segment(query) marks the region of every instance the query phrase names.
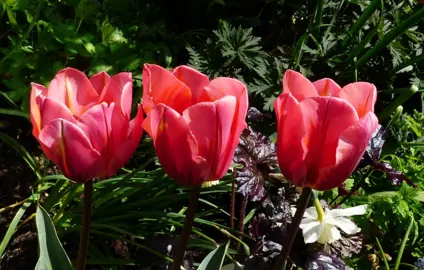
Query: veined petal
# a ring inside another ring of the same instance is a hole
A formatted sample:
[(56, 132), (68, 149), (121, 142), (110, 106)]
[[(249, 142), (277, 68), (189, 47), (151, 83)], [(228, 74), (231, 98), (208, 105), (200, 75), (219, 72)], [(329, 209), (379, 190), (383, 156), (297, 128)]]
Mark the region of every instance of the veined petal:
[(367, 209), (367, 205), (359, 205), (361, 206), (357, 206), (343, 209), (332, 209), (330, 212), (331, 217), (335, 218), (336, 217), (345, 217), (357, 215), (361, 215), (365, 214)]
[(322, 232), (324, 229), (324, 224), (317, 221), (313, 221), (315, 222), (309, 222), (311, 223), (301, 225), (300, 228), (302, 229), (302, 233), (304, 238), (305, 243), (315, 243), (322, 233)]
[(37, 138), (42, 127), (42, 123), (41, 119), (40, 110), (44, 101), (45, 97), (47, 94), (47, 88), (41, 85), (35, 83), (31, 83), (30, 109), (31, 122), (33, 126), (33, 132), (32, 130), (33, 135)]
[(94, 75), (89, 79), (94, 89), (95, 89), (99, 96), (101, 95), (104, 89), (104, 88), (109, 82), (111, 78), (106, 72), (103, 71)]
[(119, 107), (124, 115), (130, 117), (132, 102), (132, 74), (128, 72), (121, 72), (111, 78), (105, 87), (99, 98), (99, 103), (104, 102), (109, 104), (113, 102)]
[(353, 125), (346, 129), (339, 137), (336, 153), (336, 162), (335, 166), (322, 169), (320, 173), (322, 181), (319, 182), (315, 188), (321, 190), (327, 190), (338, 186), (348, 178), (356, 167), (363, 155), (374, 131), (378, 125), (378, 120), (374, 113), (370, 112)]
[(349, 235), (357, 233), (361, 231), (361, 229), (352, 221), (346, 218), (342, 217), (335, 217), (337, 218), (332, 218), (328, 220), (328, 224), (329, 223), (336, 226)]
[(93, 180), (93, 178), (97, 176), (98, 171), (102, 169), (98, 164), (101, 158), (100, 153), (93, 148), (87, 136), (75, 124), (63, 119), (55, 119), (43, 128), (39, 136), (39, 141), (48, 152), (46, 155), (63, 171), (66, 176), (75, 181), (80, 182), (85, 182)]
[[(185, 110), (183, 115), (198, 144), (198, 155), (206, 159), (212, 168), (210, 178), (214, 180), (220, 179), (227, 172), (232, 160), (234, 150), (228, 148), (228, 144), (234, 145), (232, 140), (237, 139), (238, 144), (238, 137), (232, 136), (231, 131), (237, 103), (235, 96), (226, 96), (214, 102), (202, 102), (194, 105)], [(232, 154), (226, 152), (232, 150)]]
[(305, 151), (308, 151), (302, 145), (302, 139), (305, 134), (305, 129), (303, 124), (302, 126), (303, 118), (299, 104), (295, 98), (290, 93), (282, 93), (276, 100), (274, 104), (277, 120), (277, 152), (278, 162), (284, 176), (297, 186), (302, 186), (305, 182), (307, 172), (304, 160)]
[(62, 103), (60, 103), (55, 100), (51, 98), (47, 97), (46, 99), (45, 97), (43, 104), (40, 108), (41, 122), (42, 127), (49, 124), (52, 120), (59, 118), (60, 118), (64, 119), (73, 123), (75, 122), (75, 120), (70, 110)]
[(85, 74), (78, 70), (73, 68), (67, 68), (58, 72), (54, 78), (49, 84), (47, 96), (59, 102), (64, 104), (69, 108), (73, 115), (79, 116), (87, 109), (97, 103), (98, 95), (96, 91)]
[(175, 68), (172, 72), (175, 77), (189, 87), (191, 91), (193, 100), (192, 101), (193, 104), (200, 102), (200, 98), (202, 95), (205, 86), (209, 85), (209, 78), (205, 75), (198, 71), (188, 66), (182, 65)]
[[(216, 173), (214, 177), (217, 179), (222, 177), (227, 172), (233, 158), (234, 152), (239, 142), (240, 135), (247, 126), (246, 121), (248, 106), (248, 99), (247, 88), (243, 83), (236, 79), (219, 77), (213, 80), (205, 87), (204, 95), (200, 98), (207, 100), (220, 100), (218, 99), (227, 100), (222, 103), (219, 101), (220, 112), (220, 122), (224, 123), (228, 121), (223, 119), (223, 117), (228, 117), (232, 119), (231, 128), (226, 144), (220, 143), (225, 147), (221, 148), (220, 157), (215, 171)], [(230, 113), (223, 107), (228, 100), (229, 99), (222, 99), (229, 95), (236, 98), (236, 105), (232, 118)], [(225, 133), (219, 134), (221, 142), (225, 137)]]
[(196, 140), (191, 132), (185, 119), (173, 109), (163, 104), (159, 104), (149, 113), (143, 122), (143, 126), (152, 136), (157, 155), (164, 170), (171, 178), (182, 184), (191, 186), (196, 185), (201, 185), (210, 174), (210, 166), (204, 158), (198, 156), (198, 145)]
[(192, 105), (192, 93), (189, 87), (177, 78), (169, 71), (157, 65), (149, 64), (145, 64), (143, 70), (143, 93), (142, 97), (143, 101), (143, 108), (147, 115), (157, 104), (162, 103), (172, 108), (180, 114), (187, 108)]
[(110, 127), (107, 122), (108, 115), (110, 115), (114, 107), (114, 103), (111, 104), (110, 107), (105, 103), (95, 105), (88, 110), (79, 118), (77, 122), (77, 126), (86, 134), (94, 149), (96, 149), (102, 156), (106, 160), (108, 160), (109, 152), (108, 150), (110, 142)]
[(142, 126), (143, 120), (143, 111), (141, 106), (139, 103), (138, 108), (138, 112), (136, 117), (130, 122), (128, 130), (128, 135), (126, 139), (116, 148), (118, 149), (112, 149), (112, 155), (109, 161), (108, 169), (107, 169), (105, 177), (109, 177), (113, 175), (124, 165), (125, 165), (134, 153), (141, 139), (143, 130)]
[(338, 229), (333, 225), (327, 223), (324, 227), (320, 236), (317, 240), (317, 242), (323, 244), (328, 243), (332, 243), (340, 239), (341, 237), (341, 235)]
[(215, 101), (225, 96), (232, 96), (236, 97), (240, 107), (243, 107), (239, 110), (243, 111), (246, 110), (247, 113), (248, 101), (247, 90), (245, 85), (240, 81), (236, 79), (224, 77), (219, 77), (210, 81), (210, 82), (205, 88), (202, 96), (201, 101)]
[(377, 91), (375, 85), (367, 82), (356, 82), (347, 85), (343, 87), (339, 94), (339, 97), (347, 101), (355, 108), (357, 112), (359, 117), (361, 118), (368, 113), (374, 111), (374, 106), (376, 102), (377, 96)]
[(283, 76), (283, 93), (289, 93), (299, 102), (307, 98), (311, 97), (318, 96), (318, 93), (314, 85), (305, 77), (301, 73), (291, 70), (287, 70)]
[(356, 123), (358, 121), (358, 117), (353, 107), (342, 99), (329, 97), (313, 97), (300, 102), (302, 121), (306, 131), (302, 141), (303, 148), (305, 149), (305, 154), (304, 158), (308, 173), (306, 181), (314, 189), (322, 190), (322, 183), (330, 180), (322, 175), (322, 170), (336, 165), (336, 151), (339, 139), (344, 130)]
[(332, 79), (326, 78), (322, 79), (321, 79), (314, 82), (313, 83), (317, 91), (320, 96), (331, 96), (338, 97), (341, 87), (335, 82)]

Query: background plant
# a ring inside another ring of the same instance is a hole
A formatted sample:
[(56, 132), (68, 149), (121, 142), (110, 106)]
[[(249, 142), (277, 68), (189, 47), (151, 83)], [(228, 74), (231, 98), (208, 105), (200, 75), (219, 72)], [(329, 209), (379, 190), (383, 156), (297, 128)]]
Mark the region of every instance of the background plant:
[[(360, 182), (358, 192), (348, 198), (344, 206), (369, 203), (372, 210), (369, 217), (355, 219), (360, 225), (372, 219), (372, 226), (365, 226), (362, 252), (345, 261), (354, 268), (369, 269), (376, 260), (370, 261), (369, 257), (375, 255), (380, 266), (384, 263), (376, 240), (393, 260), (388, 262), (392, 266), (412, 217), (413, 227), (401, 263), (413, 264), (417, 258), (424, 256), (422, 231), (423, 145), (423, 30), (424, 7), (415, 0), (369, 0), (346, 1), (312, 0), (305, 1), (283, 0), (214, 1), (196, 0), (179, 3), (157, 0), (142, 1), (128, 0), (72, 0), (50, 1), (2, 0), (0, 5), (0, 193), (0, 268), (15, 269), (33, 269), (38, 259), (36, 229), (33, 225), (37, 203), (41, 204), (51, 216), (60, 240), (71, 259), (75, 258), (81, 211), (80, 189), (66, 179), (43, 157), (30, 133), (28, 114), (29, 83), (34, 81), (46, 84), (57, 71), (67, 66), (75, 67), (91, 75), (101, 70), (114, 74), (121, 71), (134, 72), (134, 103), (140, 102), (142, 65), (147, 62), (170, 67), (188, 63), (211, 76), (234, 76), (248, 84), (251, 104), (263, 111), (271, 111), (274, 99), (281, 91), (281, 77), (287, 68), (299, 70), (312, 80), (324, 77), (332, 77), (341, 85), (358, 80), (373, 82), (379, 91), (377, 114), (386, 118), (381, 124), (385, 127), (397, 105), (403, 105), (405, 113), (388, 127), (388, 136), (378, 161), (387, 163), (414, 183), (416, 188), (407, 183), (392, 183), (392, 177), (378, 170), (369, 171), (370, 167), (359, 169), (346, 184), (347, 191)], [(133, 160), (114, 178), (95, 184), (93, 236), (88, 263), (113, 268), (118, 264), (137, 269), (161, 265), (169, 259), (166, 247), (178, 232), (184, 217), (186, 198), (185, 190), (171, 182), (158, 167), (149, 139), (145, 138)], [(224, 248), (230, 233), (232, 239), (227, 252), (226, 263), (236, 258), (241, 262), (257, 249), (248, 230), (243, 236), (230, 226), (231, 204), (237, 211), (244, 200), (238, 196), (230, 205), (233, 188), (230, 175), (218, 186), (203, 190), (192, 249), (187, 255), (187, 264), (198, 263), (220, 243)], [(278, 173), (273, 166), (266, 167), (267, 158), (250, 155), (252, 167), (242, 172), (254, 172), (263, 188), (252, 185), (262, 196), (282, 184), (270, 173)], [(234, 223), (244, 229), (254, 226), (253, 221), (260, 218), (265, 202), (255, 201), (246, 204), (245, 218), (235, 216)], [(251, 125), (270, 136), (275, 130), (273, 117), (265, 117)], [(330, 200), (338, 196), (336, 190), (323, 194), (324, 199)], [(410, 91), (411, 85), (417, 86), (418, 92)], [(281, 213), (288, 211), (281, 205)]]

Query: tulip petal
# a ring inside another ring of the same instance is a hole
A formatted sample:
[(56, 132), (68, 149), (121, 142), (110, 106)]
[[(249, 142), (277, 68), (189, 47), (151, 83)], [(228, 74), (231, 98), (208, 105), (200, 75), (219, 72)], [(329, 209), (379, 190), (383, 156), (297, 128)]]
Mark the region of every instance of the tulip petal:
[(103, 71), (94, 75), (89, 79), (94, 89), (95, 89), (99, 96), (101, 95), (103, 91), (105, 86), (107, 85), (111, 78), (106, 72)]
[(229, 167), (230, 161), (233, 157), (235, 149), (239, 142), (240, 135), (247, 126), (245, 119), (247, 114), (248, 106), (248, 99), (247, 88), (243, 83), (236, 79), (220, 77), (213, 80), (205, 87), (201, 100), (208, 101), (214, 101), (222, 98), (226, 96), (233, 96), (237, 99), (237, 104), (232, 121), (230, 136), (227, 141), (225, 148), (222, 149), (221, 155), (222, 155), (216, 167), (215, 176), (220, 178), (225, 174)]
[(198, 103), (203, 92), (204, 87), (208, 85), (209, 81), (208, 76), (207, 76), (196, 70), (190, 67), (183, 65), (179, 66), (173, 70), (173, 74), (177, 79), (181, 81), (191, 89), (192, 96), (193, 100), (192, 102), (193, 104)]
[(211, 80), (209, 84), (205, 87), (203, 96), (202, 97), (202, 101), (214, 101), (219, 99), (225, 96), (235, 96), (240, 103), (247, 103), (247, 97), (245, 97), (246, 93), (246, 86), (240, 81), (236, 79), (224, 77), (219, 77)]
[(369, 112), (374, 112), (374, 106), (376, 102), (377, 95), (377, 91), (375, 85), (365, 82), (356, 82), (347, 85), (343, 87), (339, 94), (339, 97), (349, 102), (356, 110), (360, 118), (367, 114)]
[(305, 182), (307, 171), (304, 159), (307, 149), (304, 149), (302, 143), (302, 139), (306, 133), (304, 125), (302, 125), (303, 119), (299, 104), (295, 98), (289, 93), (283, 93), (275, 100), (274, 107), (276, 113), (278, 129), (277, 136), (277, 156), (279, 165), (284, 176), (297, 186), (302, 186)]
[(124, 115), (130, 117), (132, 102), (132, 74), (127, 72), (121, 72), (111, 78), (105, 87), (99, 99), (99, 103), (101, 102), (105, 102), (109, 104), (113, 102), (115, 103), (115, 106), (119, 107)]
[(339, 92), (341, 91), (341, 87), (335, 82), (331, 79), (327, 78), (325, 78), (317, 81), (313, 82), (313, 84), (317, 91), (320, 96), (331, 96), (338, 97)]
[(187, 108), (192, 105), (192, 94), (190, 88), (185, 84), (179, 80), (169, 71), (157, 65), (149, 64), (145, 64), (143, 70), (142, 79), (143, 77), (143, 93), (142, 97), (143, 101), (143, 108), (147, 115), (157, 104), (162, 103), (172, 108), (177, 112), (181, 114)]
[(320, 179), (314, 188), (318, 190), (327, 190), (338, 186), (348, 178), (356, 167), (363, 155), (374, 131), (378, 125), (378, 120), (374, 113), (370, 112), (369, 113), (345, 130), (340, 136), (336, 152), (336, 164), (332, 167), (322, 169)]
[(130, 122), (128, 130), (128, 136), (126, 139), (117, 149), (113, 149), (114, 152), (108, 166), (108, 169), (105, 177), (109, 177), (113, 175), (124, 165), (125, 165), (134, 153), (141, 139), (143, 129), (142, 125), (143, 121), (143, 111), (141, 106), (139, 103), (138, 108), (138, 112), (135, 118)]
[(48, 88), (48, 97), (53, 99), (60, 103), (64, 104), (69, 108), (73, 115), (79, 116), (87, 109), (97, 103), (98, 95), (85, 74), (78, 70), (73, 68), (67, 68), (58, 72), (55, 77), (51, 82)]
[(306, 98), (317, 96), (319, 95), (314, 85), (305, 77), (302, 74), (292, 70), (287, 70), (283, 76), (283, 93), (290, 93), (299, 103)]
[(77, 125), (86, 135), (94, 148), (101, 154), (104, 160), (108, 160), (110, 155), (108, 147), (111, 142), (109, 133), (111, 128), (107, 120), (111, 117), (112, 112), (115, 105), (113, 102), (109, 107), (107, 103), (102, 103), (96, 105), (92, 107), (83, 114), (77, 121)]
[(303, 119), (303, 124), (306, 132), (302, 139), (302, 143), (305, 153), (304, 158), (308, 173), (306, 181), (313, 189), (319, 189), (321, 181), (329, 181), (321, 175), (322, 169), (336, 165), (336, 151), (339, 139), (343, 131), (354, 124), (358, 121), (358, 117), (353, 107), (345, 101), (337, 98), (327, 97), (313, 97), (300, 102), (300, 108)]
[(198, 144), (198, 155), (206, 159), (212, 169), (211, 179), (205, 181), (218, 180), (224, 176), (231, 164), (235, 148), (233, 145), (237, 145), (239, 140), (238, 136), (231, 133), (237, 104), (236, 96), (226, 96), (214, 102), (205, 102), (199, 103), (190, 107), (184, 111), (183, 115)]
[(143, 127), (152, 136), (157, 155), (164, 170), (171, 178), (182, 184), (191, 186), (196, 185), (201, 185), (210, 173), (210, 169), (206, 160), (198, 156), (198, 146), (196, 140), (191, 132), (185, 119), (173, 109), (163, 104), (159, 104), (149, 113), (143, 123)]
[(31, 83), (30, 109), (30, 112), (31, 122), (33, 126), (33, 130), (32, 131), (33, 135), (37, 138), (42, 127), (41, 117), (40, 110), (44, 101), (45, 97), (47, 94), (47, 88), (41, 85), (33, 83)]
[(55, 119), (43, 128), (39, 136), (39, 141), (43, 146), (43, 148), (49, 150), (46, 154), (64, 173), (68, 177), (73, 180), (79, 182), (85, 182), (90, 181), (96, 176), (99, 169), (98, 163), (101, 157), (99, 152), (94, 149), (86, 135), (74, 124), (66, 120), (60, 119)]
[(52, 121), (59, 118), (69, 121), (73, 123), (75, 122), (75, 120), (70, 110), (62, 103), (60, 103), (55, 100), (51, 98), (47, 97), (46, 99), (45, 97), (43, 104), (40, 108), (41, 122), (42, 127), (46, 126), (47, 125)]

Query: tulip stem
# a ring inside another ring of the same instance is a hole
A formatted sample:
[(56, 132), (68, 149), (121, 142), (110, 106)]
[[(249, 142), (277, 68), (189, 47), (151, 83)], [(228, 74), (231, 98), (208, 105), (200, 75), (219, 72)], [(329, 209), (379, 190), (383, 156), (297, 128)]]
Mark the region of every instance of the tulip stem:
[(93, 185), (93, 181), (89, 181), (84, 184), (84, 198), (83, 215), (79, 247), (76, 270), (85, 270), (86, 257), (88, 249), (89, 237), (89, 233), (92, 211), (92, 205)]
[(197, 209), (201, 186), (197, 186), (192, 189), (190, 193), (189, 203), (184, 224), (177, 247), (174, 257), (172, 266), (172, 270), (180, 270), (181, 265), (183, 261), (185, 252), (189, 239), (192, 229), (194, 223), (194, 219)]
[(304, 187), (300, 196), (296, 212), (291, 224), (281, 251), (274, 266), (274, 270), (285, 270), (287, 263), (287, 258), (288, 258), (293, 244), (295, 239), (302, 219), (305, 211), (307, 207), (312, 193), (312, 189), (308, 187)]

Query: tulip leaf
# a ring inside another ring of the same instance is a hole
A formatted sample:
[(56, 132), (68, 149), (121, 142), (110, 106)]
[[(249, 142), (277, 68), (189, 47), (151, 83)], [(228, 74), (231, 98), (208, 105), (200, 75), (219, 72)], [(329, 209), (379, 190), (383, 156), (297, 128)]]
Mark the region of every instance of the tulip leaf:
[(36, 213), (36, 220), (37, 232), (39, 243), (39, 259), (36, 265), (35, 270), (47, 270), (51, 269), (72, 270), (72, 265), (66, 253), (59, 240), (53, 223), (49, 215), (45, 209), (39, 205), (38, 205)]
[(218, 247), (214, 250), (209, 253), (201, 263), (198, 268), (198, 270), (212, 270), (221, 269), (229, 246), (229, 242), (228, 242), (224, 245), (222, 245)]

